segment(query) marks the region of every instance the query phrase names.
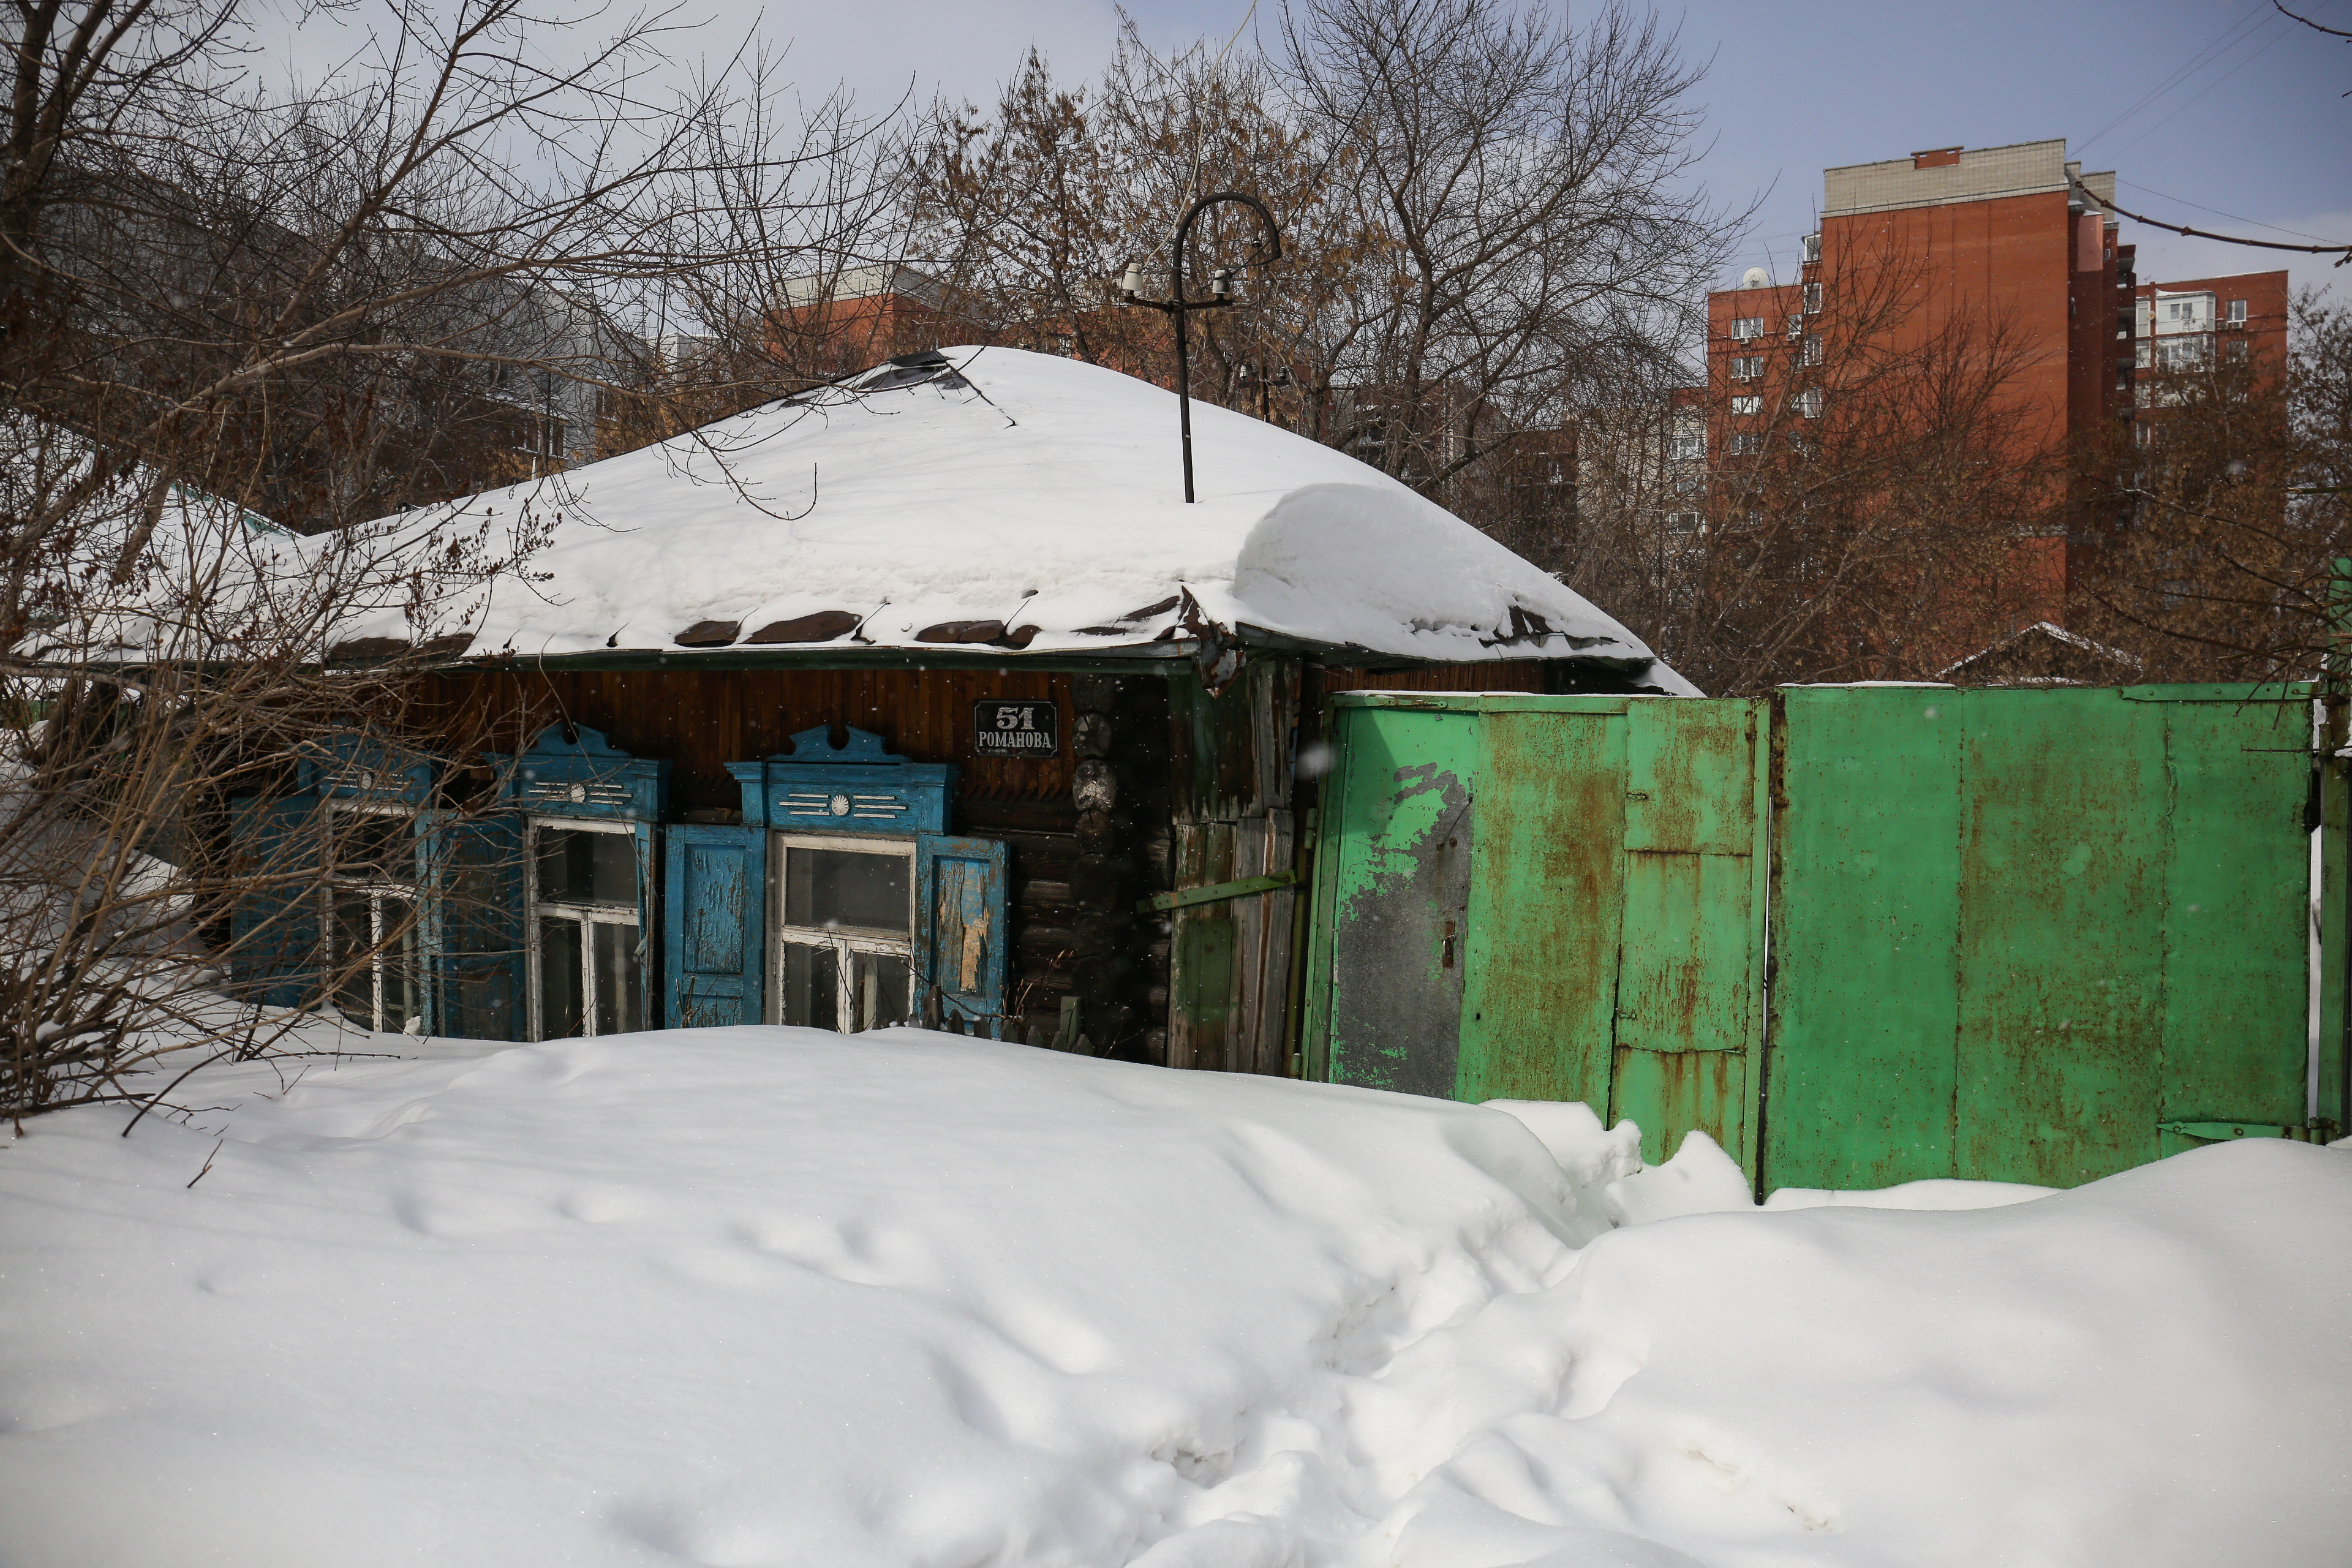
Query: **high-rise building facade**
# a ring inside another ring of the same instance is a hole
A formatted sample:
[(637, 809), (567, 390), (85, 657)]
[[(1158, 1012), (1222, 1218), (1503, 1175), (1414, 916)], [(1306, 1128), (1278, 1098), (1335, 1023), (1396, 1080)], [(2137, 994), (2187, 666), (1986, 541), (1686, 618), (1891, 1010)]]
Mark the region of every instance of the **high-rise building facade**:
[(1803, 442), (1803, 421), (1890, 363), (1937, 366), (1954, 383), (1977, 374), (1991, 416), (1979, 415), (1984, 460), (2046, 477), (2016, 493), (2014, 515), (1982, 518), (1987, 535), (2006, 538), (2000, 593), (1988, 596), (1984, 626), (1955, 624), (1952, 637), (1988, 638), (2039, 619), (2063, 625), (2070, 589), (2093, 570), (2118, 520), (2111, 489), (2085, 479), (2084, 455), (2126, 448), (2146, 400), (2136, 389), (2138, 369), (2184, 366), (2193, 354), (2253, 354), (2284, 367), (2286, 283), (2284, 272), (2144, 286), (2136, 275), (2134, 247), (2118, 242), (2112, 172), (2084, 173), (2059, 139), (1979, 149), (1945, 146), (1898, 159), (1826, 169), (1820, 232), (1805, 237), (1795, 280), (1780, 284), (1752, 268), (1743, 287), (1709, 295), (1707, 347), (1711, 466), (1760, 458), (1775, 438)]
[[(2283, 270), (2140, 285), (2135, 292), (2134, 333), (2136, 372), (2189, 371), (2239, 363), (2250, 363), (2259, 377), (2274, 378), (2284, 373), (2289, 305), (2288, 273)], [(2161, 406), (2163, 399), (2143, 384), (2136, 400), (2140, 410)]]

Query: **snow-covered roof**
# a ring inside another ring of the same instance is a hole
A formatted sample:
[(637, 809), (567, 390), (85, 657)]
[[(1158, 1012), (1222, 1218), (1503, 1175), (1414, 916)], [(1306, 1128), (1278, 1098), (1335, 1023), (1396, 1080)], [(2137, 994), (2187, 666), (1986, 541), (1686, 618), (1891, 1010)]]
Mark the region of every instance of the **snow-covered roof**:
[(215, 659), (270, 656), (311, 646), (339, 593), (358, 580), (339, 571), (341, 542), (305, 540), (237, 502), (174, 482), (143, 461), (93, 483), (97, 449), (88, 437), (63, 426), (24, 415), (0, 416), (0, 514), (42, 530), (46, 551), (20, 592), (45, 611), (13, 652), (57, 668), (80, 661), (125, 662), (159, 658)]
[(350, 639), (472, 632), (472, 655), (553, 658), (658, 649), (677, 656), (960, 646), (1002, 655), (1169, 650), (1198, 640), (1312, 646), (1390, 658), (1446, 662), (1537, 658), (1608, 659), (1664, 690), (1691, 690), (1633, 634), (1555, 579), (1392, 479), (1334, 449), (1217, 405), (1192, 405), (1198, 503), (1182, 501), (1173, 395), (1098, 365), (1006, 348), (954, 348), (931, 363), (884, 365), (836, 388), (765, 405), (662, 444), (437, 509), (417, 548), (537, 524), (548, 533), (525, 567), (430, 626), (389, 611), (347, 622)]
[[(2136, 655), (2086, 638), (2044, 619), (2021, 627), (1937, 671), (1939, 679), (1999, 664), (2005, 656), (2015, 657), (2026, 653), (2032, 643), (2046, 644), (2049, 655), (2074, 654), (2095, 665), (2101, 664), (2120, 668), (2138, 668), (2142, 661)], [(2019, 683), (2071, 683), (2064, 677), (2054, 673), (2020, 678)]]

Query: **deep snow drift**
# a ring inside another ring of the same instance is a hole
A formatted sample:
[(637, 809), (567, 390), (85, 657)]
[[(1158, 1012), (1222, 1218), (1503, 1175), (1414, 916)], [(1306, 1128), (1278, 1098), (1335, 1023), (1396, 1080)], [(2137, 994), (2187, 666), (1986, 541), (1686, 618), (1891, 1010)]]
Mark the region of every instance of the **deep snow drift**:
[(2067, 1194), (1969, 1213), (1837, 1206), (1707, 1214), (1612, 1230), (1640, 1185), (1596, 1124), (1320, 1086), (1142, 1068), (948, 1037), (740, 1028), (513, 1047), (478, 1058), (313, 1067), (290, 1089), (254, 1068), (202, 1074), (187, 1126), (100, 1109), (42, 1118), (0, 1152), (0, 1560), (12, 1564), (928, 1564), (1365, 1565), (2338, 1563), (2351, 1526), (2351, 1157), (2289, 1142), (2218, 1146)]

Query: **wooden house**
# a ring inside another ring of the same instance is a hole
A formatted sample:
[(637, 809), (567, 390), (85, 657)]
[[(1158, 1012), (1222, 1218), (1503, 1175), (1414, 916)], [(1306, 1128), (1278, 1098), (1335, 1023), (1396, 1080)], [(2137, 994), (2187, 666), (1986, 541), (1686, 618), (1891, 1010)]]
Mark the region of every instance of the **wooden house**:
[[(1324, 696), (1343, 688), (1693, 694), (1638, 639), (1559, 583), (1395, 481), (1330, 448), (1221, 407), (1193, 408), (1199, 502), (1182, 501), (1172, 395), (1094, 365), (993, 347), (907, 355), (836, 388), (765, 406), (659, 446), (456, 505), (417, 547), (509, 530), (544, 535), (522, 571), (432, 616), (354, 613), (334, 655), (374, 658), (431, 644), (441, 700), (498, 716), (502, 823), (469, 816), (486, 862), (506, 852), (519, 867), (488, 921), (426, 922), (431, 1032), (532, 1039), (623, 1029), (773, 1022), (856, 1030), (905, 1020), (1181, 1067), (1289, 1072)], [(409, 798), (422, 836), (446, 830), (421, 784)]]

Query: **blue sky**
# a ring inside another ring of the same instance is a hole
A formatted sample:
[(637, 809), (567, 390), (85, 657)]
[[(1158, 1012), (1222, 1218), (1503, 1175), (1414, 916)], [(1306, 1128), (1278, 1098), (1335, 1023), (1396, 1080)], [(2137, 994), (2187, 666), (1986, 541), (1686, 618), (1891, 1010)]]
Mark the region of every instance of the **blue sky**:
[[(2123, 205), (2200, 227), (2293, 240), (2267, 225), (2352, 244), (2352, 45), (2303, 29), (2263, 0), (1699, 0), (1660, 8), (1693, 58), (1712, 62), (1695, 99), (1707, 110), (1708, 149), (1700, 171), (1710, 190), (1729, 201), (1764, 195), (1752, 240), (1734, 268), (1789, 262), (1796, 237), (1813, 226), (1824, 167), (1900, 156), (1916, 149), (2064, 137), (2090, 169), (2116, 168)], [(2286, 267), (2298, 283), (2352, 282), (2352, 266), (2330, 275), (2329, 262), (2171, 237), (2126, 224), (2148, 279)], [(997, 10), (1000, 23), (1016, 34), (1024, 17), (1063, 70), (1084, 71), (1106, 57), (1116, 19), (1108, 6), (1026, 0)], [(1250, 0), (1143, 0), (1130, 6), (1148, 37), (1165, 45), (1205, 33), (1226, 36), (1251, 16)], [(994, 71), (981, 70), (986, 47), (931, 55), (929, 66), (951, 89), (980, 97), (1019, 51), (1008, 37)], [(2305, 15), (2352, 30), (2352, 0), (2289, 0)], [(912, 47), (901, 66), (921, 74), (927, 50)], [(803, 70), (817, 63), (815, 47), (797, 51)], [(1273, 0), (1263, 0), (1252, 26), (1264, 25)], [(763, 25), (772, 29), (785, 15), (770, 9)]]
[[(1700, 175), (1712, 194), (1738, 206), (1762, 196), (1751, 239), (1725, 279), (1753, 264), (1786, 272), (1797, 237), (1813, 226), (1825, 166), (1901, 156), (1916, 149), (2064, 137), (2090, 169), (2116, 168), (2123, 205), (2198, 226), (2288, 240), (2300, 234), (2352, 243), (2352, 44), (2303, 29), (2262, 0), (1700, 0), (1659, 9), (1709, 74), (1694, 94), (1708, 122)], [(1109, 58), (1118, 13), (1104, 0), (898, 0), (888, 8), (734, 0), (685, 0), (677, 19), (709, 18), (706, 29), (677, 36), (679, 54), (719, 53), (750, 31), (772, 49), (790, 44), (791, 76), (807, 91), (845, 80), (870, 104), (936, 90), (984, 102), (1034, 39), (1065, 77), (1085, 77)], [(2174, 237), (2126, 223), (2147, 280), (2286, 267), (2295, 279), (2352, 300), (2352, 266)], [(1129, 7), (1156, 47), (1267, 24), (1276, 0), (1137, 0)], [(2352, 0), (2288, 0), (2307, 16), (2352, 30)]]

